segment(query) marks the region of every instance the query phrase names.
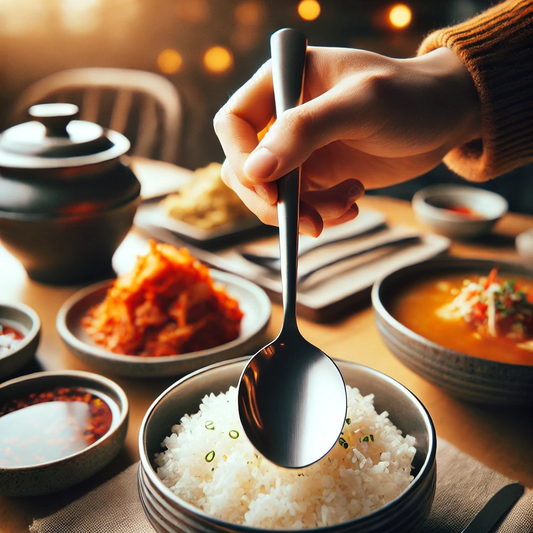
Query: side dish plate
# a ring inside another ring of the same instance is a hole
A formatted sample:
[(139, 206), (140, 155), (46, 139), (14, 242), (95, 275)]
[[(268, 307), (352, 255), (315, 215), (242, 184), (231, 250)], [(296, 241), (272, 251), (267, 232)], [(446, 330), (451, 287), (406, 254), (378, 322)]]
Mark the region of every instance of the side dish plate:
[(56, 325), (59, 334), (67, 346), (75, 355), (100, 372), (132, 377), (158, 377), (183, 375), (210, 364), (252, 353), (261, 346), (262, 337), (268, 326), (271, 314), (271, 303), (264, 290), (251, 282), (231, 274), (212, 270), (211, 275), (215, 281), (224, 284), (228, 294), (237, 300), (244, 315), (241, 325), (241, 335), (233, 341), (210, 349), (185, 354), (157, 357), (145, 357), (117, 354), (109, 351), (94, 343), (82, 326), (82, 319), (91, 308), (103, 300), (112, 281), (107, 281), (90, 286), (76, 293), (65, 302), (58, 313)]
[(183, 240), (201, 247), (209, 248), (233, 244), (262, 235), (268, 235), (275, 231), (272, 227), (264, 225), (254, 214), (247, 218), (238, 220), (210, 229), (203, 229), (173, 218), (166, 214), (157, 201), (146, 201), (139, 207), (134, 221), (135, 225), (149, 232), (154, 229), (163, 229), (169, 231)]

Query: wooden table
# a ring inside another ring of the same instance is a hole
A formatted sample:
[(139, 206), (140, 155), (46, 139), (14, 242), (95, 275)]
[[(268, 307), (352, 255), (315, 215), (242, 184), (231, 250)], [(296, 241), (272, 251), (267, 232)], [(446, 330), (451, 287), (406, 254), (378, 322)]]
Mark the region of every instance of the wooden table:
[[(413, 391), (427, 407), (434, 421), (438, 435), (492, 468), (511, 478), (519, 480), (529, 487), (533, 487), (533, 409), (512, 410), (470, 405), (455, 399), (409, 370), (394, 358), (382, 342), (374, 324), (370, 303), (366, 308), (356, 310), (341, 320), (326, 325), (300, 320), (301, 332), (313, 343), (321, 347), (332, 357), (357, 362), (376, 369), (393, 377)], [(166, 379), (143, 381), (110, 376), (126, 391), (130, 401), (130, 424), (124, 448), (113, 463), (89, 480), (63, 493), (44, 497), (18, 498), (0, 497), (0, 533), (26, 531), (33, 518), (45, 516), (102, 483), (138, 459), (137, 439), (140, 423), (149, 405), (174, 380)], [(43, 285), (29, 280), (19, 262), (0, 246), (0, 300), (24, 302), (34, 308), (42, 319), (42, 338), (37, 354), (37, 363), (25, 371), (70, 369), (91, 370), (67, 351), (55, 329), (56, 313), (65, 299), (75, 291), (77, 287), (63, 288)], [(478, 244), (453, 243), (450, 253), (461, 256), (480, 257), (509, 261), (519, 261), (514, 248), (514, 237), (519, 233), (533, 227), (533, 216), (509, 214), (496, 226), (495, 235)], [(417, 226), (409, 203), (388, 198), (367, 196), (360, 205), (382, 210), (390, 222)], [(272, 339), (281, 326), (281, 307), (273, 304), (272, 318), (267, 337)], [(126, 254), (137, 246), (141, 237), (133, 231), (122, 245), (121, 252)]]

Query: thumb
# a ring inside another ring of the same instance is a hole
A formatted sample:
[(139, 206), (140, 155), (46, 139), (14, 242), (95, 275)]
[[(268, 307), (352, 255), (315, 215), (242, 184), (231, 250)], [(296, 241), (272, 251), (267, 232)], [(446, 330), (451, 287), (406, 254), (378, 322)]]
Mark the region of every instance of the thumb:
[(334, 110), (327, 93), (321, 96), (294, 108), (288, 110), (278, 117), (267, 133), (255, 149), (249, 156), (244, 165), (244, 172), (251, 185), (255, 185), (268, 181), (274, 181), (305, 162), (314, 151), (334, 140), (341, 134), (342, 126), (341, 120), (347, 119), (337, 106)]

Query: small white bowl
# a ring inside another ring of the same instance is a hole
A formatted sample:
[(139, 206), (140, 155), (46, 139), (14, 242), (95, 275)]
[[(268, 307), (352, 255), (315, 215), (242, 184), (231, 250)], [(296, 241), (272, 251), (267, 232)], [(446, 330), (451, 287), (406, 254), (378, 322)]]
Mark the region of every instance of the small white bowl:
[[(489, 233), (495, 224), (508, 211), (508, 203), (503, 197), (496, 193), (481, 189), (461, 185), (441, 184), (426, 187), (416, 192), (411, 203), (418, 221), (427, 226), (436, 232), (451, 238), (470, 238)], [(472, 218), (450, 210), (449, 207), (462, 207), (470, 209), (480, 217)]]

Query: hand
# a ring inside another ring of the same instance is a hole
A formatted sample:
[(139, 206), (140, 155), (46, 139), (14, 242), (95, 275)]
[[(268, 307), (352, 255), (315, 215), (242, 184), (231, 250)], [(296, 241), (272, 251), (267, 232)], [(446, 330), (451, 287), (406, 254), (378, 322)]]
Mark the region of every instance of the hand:
[(215, 116), (214, 126), (227, 158), (223, 166), (222, 176), (226, 184), (234, 189), (248, 207), (266, 224), (277, 225), (277, 187), (274, 181), (302, 164), (302, 187), (299, 229), (304, 233), (318, 237), (324, 226), (336, 225), (355, 218), (358, 211), (356, 203), (366, 188), (378, 188), (401, 182), (423, 174), (438, 165), (449, 150), (480, 136), (480, 107), (473, 81), (467, 69), (451, 50), (441, 48), (417, 58), (395, 59), (355, 49), (309, 47), (304, 86), (304, 104), (283, 113), (271, 126), (260, 143), (257, 136), (270, 122), (275, 113), (270, 61), (265, 64), (228, 102)]

